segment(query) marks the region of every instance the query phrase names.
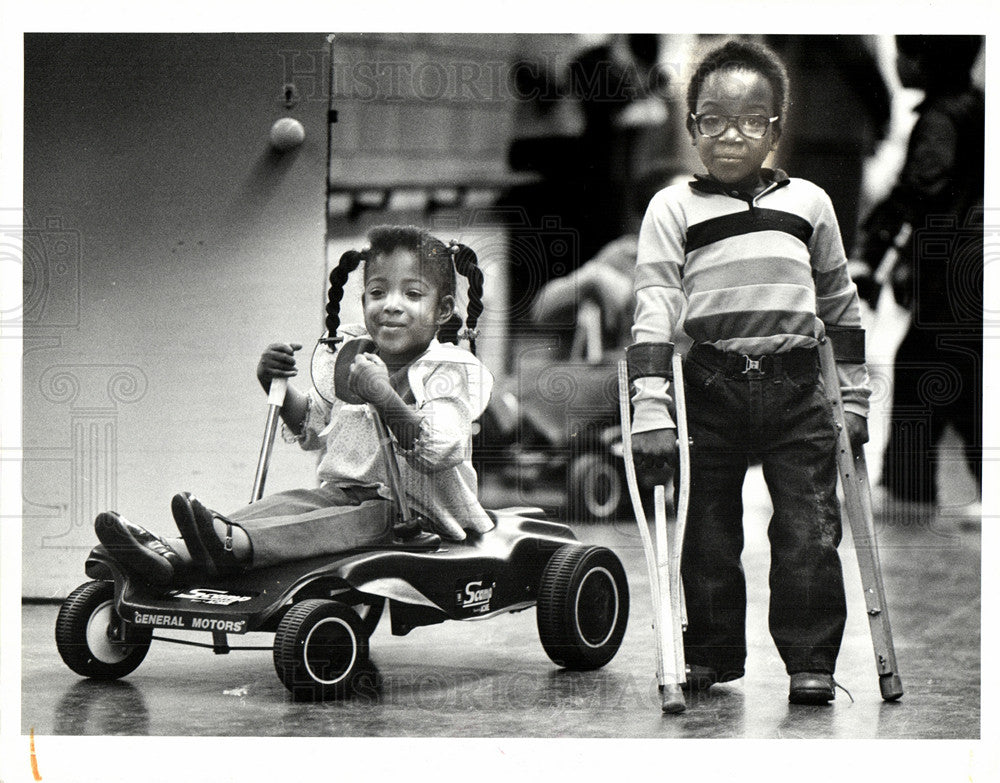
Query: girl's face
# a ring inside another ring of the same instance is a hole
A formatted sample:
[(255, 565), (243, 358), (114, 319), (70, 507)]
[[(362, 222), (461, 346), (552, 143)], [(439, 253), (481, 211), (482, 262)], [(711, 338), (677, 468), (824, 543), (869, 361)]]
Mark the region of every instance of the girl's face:
[[(774, 123), (770, 123), (764, 136), (758, 139), (748, 138), (741, 133), (734, 122), (730, 122), (722, 134), (716, 137), (705, 137), (694, 129), (694, 143), (701, 159), (709, 174), (722, 183), (737, 184), (757, 175), (769, 153), (776, 148), (780, 133)], [(706, 78), (699, 91), (696, 113), (720, 115), (728, 117), (751, 114), (769, 118), (776, 115), (773, 91), (769, 81), (756, 71), (741, 68), (715, 71)]]
[(437, 288), (422, 271), (420, 258), (410, 250), (398, 249), (391, 253), (376, 256), (367, 262), (363, 298), (364, 317), (367, 330), (378, 347), (379, 356), (391, 367), (405, 364), (422, 354), (436, 334), (439, 327), (449, 319), (454, 307), (454, 298), (449, 295), (441, 296)]

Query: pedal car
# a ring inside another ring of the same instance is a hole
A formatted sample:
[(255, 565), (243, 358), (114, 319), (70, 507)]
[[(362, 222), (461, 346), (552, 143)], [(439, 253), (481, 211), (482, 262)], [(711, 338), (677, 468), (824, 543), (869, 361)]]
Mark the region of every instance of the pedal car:
[[(600, 668), (614, 658), (625, 632), (629, 607), (628, 581), (618, 557), (607, 548), (580, 544), (568, 526), (538, 518), (534, 509), (515, 508), (492, 512), (496, 528), (458, 543), (440, 543), (434, 550), (420, 551), (400, 545), (281, 565), (223, 579), (201, 579), (173, 589), (154, 588), (128, 575), (102, 545), (92, 549), (84, 570), (92, 580), (78, 587), (63, 603), (56, 622), (56, 643), (63, 661), (77, 674), (96, 679), (118, 679), (138, 668), (153, 640), (205, 646), (220, 654), (239, 649), (269, 649), (230, 647), (229, 638), (252, 632), (274, 632), (273, 661), (279, 678), (298, 700), (323, 700), (349, 696), (368, 667), (369, 639), (388, 603), (392, 634), (403, 636), (415, 628), (451, 620), (477, 620), (536, 606), (538, 633), (546, 653), (558, 666), (580, 670)], [(211, 634), (211, 644), (170, 638), (159, 633), (180, 629)]]
[[(76, 589), (62, 605), (56, 621), (56, 645), (66, 665), (85, 677), (113, 679), (127, 675), (141, 663), (153, 640), (192, 642), (153, 635), (155, 630), (181, 629), (211, 633), (214, 653), (230, 652), (229, 636), (261, 631), (274, 633), (273, 658), (278, 677), (297, 699), (320, 700), (349, 696), (368, 669), (369, 640), (388, 602), (393, 635), (404, 635), (417, 627), (453, 620), (476, 620), (536, 606), (538, 632), (544, 649), (555, 663), (569, 669), (597, 669), (614, 658), (628, 624), (629, 596), (625, 572), (617, 556), (607, 548), (580, 544), (568, 526), (539, 518), (540, 509), (512, 508), (491, 512), (495, 527), (482, 534), (470, 531), (463, 542), (445, 542), (411, 513), (401, 489), (398, 461), (385, 426), (375, 408), (371, 408), (400, 531), (391, 545), (345, 552), (214, 579), (199, 577), (175, 589), (154, 588), (130, 576), (102, 545), (92, 549), (84, 570), (92, 580)], [(361, 403), (345, 380), (352, 357), (367, 345), (354, 339), (333, 354), (317, 345), (311, 369), (314, 385), (352, 403)], [(260, 499), (285, 391), (284, 379), (271, 381), (267, 420), (252, 498)]]

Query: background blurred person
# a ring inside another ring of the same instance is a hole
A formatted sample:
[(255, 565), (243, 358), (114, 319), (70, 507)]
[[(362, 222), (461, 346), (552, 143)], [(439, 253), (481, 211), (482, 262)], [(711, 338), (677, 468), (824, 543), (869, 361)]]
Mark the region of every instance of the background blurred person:
[(984, 92), (971, 82), (970, 73), (982, 47), (982, 36), (897, 36), (897, 68), (902, 86), (924, 90), (925, 98), (916, 108), (918, 118), (910, 137), (904, 165), (890, 194), (872, 210), (863, 223), (853, 273), (861, 295), (874, 307), (883, 283), (889, 282), (897, 302), (911, 311), (911, 321), (895, 355), (892, 410), (881, 480), (893, 499), (931, 503), (936, 501), (934, 448), (950, 424), (964, 441), (966, 462), (981, 490), (982, 408), (984, 124)]

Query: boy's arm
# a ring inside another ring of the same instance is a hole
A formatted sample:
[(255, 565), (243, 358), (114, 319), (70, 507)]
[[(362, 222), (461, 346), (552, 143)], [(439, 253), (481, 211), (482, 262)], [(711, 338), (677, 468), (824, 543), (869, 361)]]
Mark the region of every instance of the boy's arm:
[(862, 328), (858, 292), (849, 275), (847, 261), (834, 211), (828, 196), (823, 192), (820, 212), (809, 244), (815, 281), (817, 314), (829, 332), (839, 332), (841, 340), (852, 344), (854, 348), (844, 354), (845, 358), (837, 361), (837, 369), (845, 411), (864, 417), (868, 415), (871, 390), (864, 355), (864, 332)]
[[(636, 311), (632, 334), (634, 343), (653, 342), (673, 342), (675, 329), (671, 326), (679, 321), (684, 302), (683, 293), (676, 289), (657, 286), (651, 286), (636, 291)], [(667, 380), (654, 377), (638, 378), (634, 384), (636, 390), (632, 400), (634, 409), (632, 429), (634, 433), (676, 427), (668, 410), (672, 402)]]
[[(685, 296), (681, 283), (681, 270), (684, 259), (683, 230), (679, 217), (671, 207), (666, 194), (662, 191), (654, 196), (644, 217), (639, 237), (635, 279), (636, 309), (632, 332), (633, 342), (673, 342), (681, 320), (685, 303)], [(636, 380), (633, 401), (633, 433), (675, 428), (669, 412), (671, 400), (666, 379), (649, 377)]]

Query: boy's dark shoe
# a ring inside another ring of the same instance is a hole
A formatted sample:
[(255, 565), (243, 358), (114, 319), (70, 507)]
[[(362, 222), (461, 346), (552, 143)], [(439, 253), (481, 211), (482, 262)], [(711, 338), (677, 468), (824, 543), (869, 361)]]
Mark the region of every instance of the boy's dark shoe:
[(132, 523), (114, 512), (101, 512), (95, 520), (95, 532), (102, 545), (130, 572), (155, 585), (166, 586), (172, 583), (176, 571), (183, 569), (183, 563), (179, 554), (163, 539), (138, 525)]
[(789, 702), (796, 704), (803, 704), (824, 705), (835, 698), (834, 682), (832, 674), (807, 672), (798, 672), (790, 676)]

